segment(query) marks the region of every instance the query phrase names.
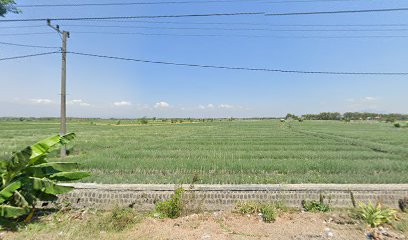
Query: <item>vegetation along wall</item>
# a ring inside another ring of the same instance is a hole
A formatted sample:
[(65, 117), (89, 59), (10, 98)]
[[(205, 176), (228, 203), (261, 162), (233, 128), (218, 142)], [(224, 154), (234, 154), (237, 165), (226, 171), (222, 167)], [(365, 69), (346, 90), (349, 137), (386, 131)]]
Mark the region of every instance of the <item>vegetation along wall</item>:
[[(408, 184), (299, 184), (277, 185), (261, 185), (256, 185), (182, 185), (186, 192), (186, 197), (192, 205), (199, 207), (203, 210), (220, 210), (233, 207), (236, 202), (241, 201), (247, 201), (251, 200), (265, 202), (282, 202), (288, 206), (295, 207), (301, 207), (301, 200), (319, 200), (322, 198), (333, 207), (352, 207), (354, 203), (363, 202), (380, 202), (390, 207), (398, 208), (398, 200), (408, 196)], [(116, 184), (112, 185), (106, 184), (77, 183), (69, 185), (75, 186), (75, 190), (67, 194), (61, 196), (60, 201), (69, 202), (75, 207), (111, 208), (115, 206), (128, 206), (140, 209), (152, 209), (157, 202), (169, 198), (174, 192), (175, 188), (180, 187), (175, 185), (150, 185), (128, 184)]]

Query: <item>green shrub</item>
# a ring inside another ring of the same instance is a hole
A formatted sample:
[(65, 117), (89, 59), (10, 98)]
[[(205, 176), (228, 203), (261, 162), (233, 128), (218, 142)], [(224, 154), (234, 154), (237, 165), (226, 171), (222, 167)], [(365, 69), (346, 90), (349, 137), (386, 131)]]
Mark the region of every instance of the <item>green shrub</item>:
[(101, 217), (100, 222), (99, 224), (104, 231), (113, 231), (117, 232), (122, 231), (126, 229), (130, 226), (137, 223), (142, 219), (141, 215), (137, 213), (134, 209), (130, 208), (122, 208), (116, 207), (110, 212), (106, 215)]
[(245, 202), (238, 202), (236, 205), (236, 209), (242, 214), (252, 214), (259, 213), (260, 211), (261, 204), (257, 202), (253, 201), (247, 201)]
[(160, 218), (175, 218), (180, 217), (183, 211), (184, 207), (183, 195), (185, 191), (182, 187), (176, 189), (174, 194), (172, 195), (170, 199), (156, 204), (156, 213), (158, 213)]
[(401, 127), (401, 124), (397, 122), (398, 123), (394, 123), (394, 127), (399, 128)]
[(327, 212), (331, 210), (329, 206), (321, 201), (307, 201), (303, 200), (302, 203), (302, 207), (303, 207), (305, 211), (312, 212)]
[(146, 118), (142, 118), (140, 121), (141, 124), (148, 124), (148, 120)]
[(248, 201), (244, 202), (238, 202), (236, 206), (236, 208), (240, 214), (261, 214), (262, 220), (265, 222), (269, 223), (275, 221), (278, 215), (278, 208), (274, 205), (276, 204), (269, 204), (261, 203), (253, 201)]
[(380, 203), (378, 203), (374, 206), (371, 202), (367, 204), (361, 203), (359, 203), (359, 206), (356, 211), (356, 216), (357, 218), (362, 220), (366, 223), (372, 227), (376, 227), (385, 223), (389, 223), (394, 219), (396, 219), (396, 211), (392, 209), (388, 208), (382, 207)]
[(275, 221), (278, 214), (276, 207), (272, 204), (264, 204), (266, 205), (262, 205), (260, 209), (260, 214), (261, 212), (262, 216), (263, 221), (269, 223)]

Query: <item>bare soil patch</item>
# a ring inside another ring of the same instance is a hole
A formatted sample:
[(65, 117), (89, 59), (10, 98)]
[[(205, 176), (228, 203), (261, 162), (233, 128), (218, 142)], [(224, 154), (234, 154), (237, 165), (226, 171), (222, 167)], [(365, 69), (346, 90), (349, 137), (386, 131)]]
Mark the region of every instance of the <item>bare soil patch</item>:
[(307, 239), (364, 239), (364, 232), (359, 224), (348, 224), (342, 217), (337, 214), (297, 213), (285, 213), (273, 223), (266, 223), (262, 221), (260, 217), (252, 215), (245, 215), (223, 212), (218, 212), (211, 214), (209, 213), (197, 215), (196, 214), (178, 219), (167, 219), (163, 220), (155, 219), (147, 219), (144, 223), (137, 226), (134, 230), (133, 235), (128, 236), (137, 239), (218, 239), (283, 239), (281, 240), (292, 239), (300, 240)]
[[(176, 239), (229, 240), (250, 239), (307, 240), (321, 240), (325, 239), (340, 240), (356, 240), (367, 239), (366, 235), (368, 231), (364, 225), (353, 220), (344, 212), (317, 213), (303, 212), (297, 212), (283, 213), (274, 223), (264, 223), (259, 215), (243, 215), (227, 211), (219, 211), (221, 212), (194, 214), (176, 219), (160, 219), (149, 217), (142, 219), (139, 223), (133, 224), (121, 231), (116, 232), (106, 231), (95, 223), (102, 216), (88, 212), (85, 214), (69, 213), (56, 217), (48, 217), (41, 219), (33, 226), (29, 226), (16, 232), (2, 232), (0, 239), (30, 239), (34, 240), (45, 239), (110, 239), (155, 239), (159, 240), (170, 239)], [(386, 235), (381, 236), (381, 239), (408, 239), (400, 232), (385, 226)]]

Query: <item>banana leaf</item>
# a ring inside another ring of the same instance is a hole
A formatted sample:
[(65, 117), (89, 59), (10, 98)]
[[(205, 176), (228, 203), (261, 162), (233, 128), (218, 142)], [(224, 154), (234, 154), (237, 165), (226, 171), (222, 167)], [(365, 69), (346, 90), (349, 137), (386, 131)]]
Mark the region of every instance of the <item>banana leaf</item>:
[(30, 211), (30, 209), (29, 208), (13, 207), (15, 206), (5, 205), (0, 205), (0, 217), (11, 218), (16, 218), (29, 213)]
[(17, 181), (10, 184), (4, 188), (0, 191), (0, 203), (2, 203), (9, 199), (12, 195), (13, 196), (15, 191), (21, 187), (21, 182), (19, 181)]
[(17, 190), (14, 193), (14, 202), (16, 206), (21, 207), (29, 207), (29, 205), (30, 205), (22, 194)]
[(83, 178), (91, 176), (90, 175), (90, 173), (86, 172), (61, 172), (59, 173), (54, 174), (48, 177), (51, 178), (49, 179), (60, 181), (70, 181), (79, 180)]
[(30, 147), (32, 151), (30, 158), (29, 164), (31, 165), (36, 163), (36, 161), (40, 159), (47, 153), (55, 146), (60, 144), (61, 140), (61, 136), (57, 135), (56, 135), (40, 141), (34, 144)]
[(31, 168), (52, 168), (58, 171), (69, 171), (73, 169), (75, 169), (79, 167), (78, 163), (70, 162), (50, 162), (48, 163), (44, 163), (37, 165), (31, 166)]
[(31, 181), (32, 179), (33, 189), (38, 190), (45, 193), (50, 194), (61, 194), (66, 193), (74, 189), (72, 188), (74, 187), (63, 186), (59, 185), (53, 181), (49, 180), (45, 178), (38, 178), (30, 177)]

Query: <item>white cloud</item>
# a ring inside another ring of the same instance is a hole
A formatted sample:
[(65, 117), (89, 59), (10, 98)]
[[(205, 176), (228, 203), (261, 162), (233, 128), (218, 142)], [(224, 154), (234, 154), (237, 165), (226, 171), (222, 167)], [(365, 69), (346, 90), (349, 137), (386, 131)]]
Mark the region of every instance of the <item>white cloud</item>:
[(116, 106), (130, 106), (133, 104), (131, 102), (127, 101), (118, 101), (120, 102), (115, 102), (113, 103), (115, 107)]
[(220, 104), (216, 106), (217, 105), (211, 104), (207, 104), (209, 105), (204, 106), (206, 105), (198, 105), (198, 107), (196, 109), (204, 110), (209, 109), (243, 109), (243, 107), (238, 105), (224, 104)]
[(377, 100), (375, 97), (366, 97), (365, 96), (364, 101), (371, 102)]
[(161, 102), (157, 102), (154, 106), (154, 108), (169, 108), (170, 106), (170, 104), (166, 102), (162, 101)]
[(234, 106), (229, 104), (220, 104), (218, 107), (222, 109), (230, 109), (234, 108)]
[(52, 100), (48, 99), (29, 99), (29, 102), (33, 104), (52, 104), (53, 102)]
[(78, 99), (73, 99), (75, 100), (68, 101), (67, 104), (72, 105), (77, 105), (86, 107), (91, 105), (90, 104), (83, 101), (84, 100)]

